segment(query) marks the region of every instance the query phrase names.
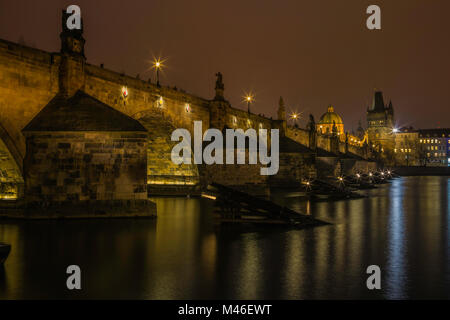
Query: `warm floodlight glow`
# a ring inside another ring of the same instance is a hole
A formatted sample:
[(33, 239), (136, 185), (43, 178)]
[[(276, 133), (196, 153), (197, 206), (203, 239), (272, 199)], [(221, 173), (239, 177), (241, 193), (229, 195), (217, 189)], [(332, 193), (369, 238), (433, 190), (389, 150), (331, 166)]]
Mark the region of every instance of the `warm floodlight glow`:
[(126, 98), (128, 97), (128, 91), (127, 87), (123, 86), (125, 87), (122, 87), (122, 91), (121, 89), (123, 97)]
[(398, 133), (399, 131), (399, 129), (397, 128), (393, 128), (392, 132), (393, 130), (393, 133)]

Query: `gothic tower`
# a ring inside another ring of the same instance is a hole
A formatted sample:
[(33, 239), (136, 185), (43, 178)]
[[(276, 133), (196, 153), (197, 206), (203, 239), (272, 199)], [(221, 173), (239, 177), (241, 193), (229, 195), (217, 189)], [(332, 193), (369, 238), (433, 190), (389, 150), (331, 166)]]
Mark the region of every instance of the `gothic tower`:
[(378, 148), (383, 149), (381, 151), (386, 148), (393, 149), (394, 145), (394, 137), (393, 133), (394, 123), (394, 115), (392, 102), (385, 106), (382, 91), (375, 91), (372, 104), (367, 111), (367, 116), (368, 132), (369, 144)]

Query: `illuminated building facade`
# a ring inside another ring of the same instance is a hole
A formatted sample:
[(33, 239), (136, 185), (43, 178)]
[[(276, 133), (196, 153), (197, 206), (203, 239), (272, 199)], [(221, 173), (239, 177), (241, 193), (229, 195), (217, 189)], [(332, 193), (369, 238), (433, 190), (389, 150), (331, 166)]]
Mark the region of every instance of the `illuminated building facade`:
[(428, 129), (418, 130), (418, 136), (421, 152), (421, 157), (427, 165), (434, 166), (450, 166), (450, 128), (443, 129)]

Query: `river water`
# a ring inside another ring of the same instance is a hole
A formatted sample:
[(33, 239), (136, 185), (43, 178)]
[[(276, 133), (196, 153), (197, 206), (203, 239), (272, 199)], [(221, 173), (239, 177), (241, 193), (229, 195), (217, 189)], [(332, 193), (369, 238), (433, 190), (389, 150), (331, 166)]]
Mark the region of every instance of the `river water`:
[[(168, 198), (156, 198), (159, 216), (156, 220), (134, 219), (52, 221), (0, 221), (0, 241), (11, 243), (13, 248), (4, 268), (0, 270), (0, 299), (82, 298), (159, 299), (354, 299), (450, 298), (450, 177), (404, 177), (367, 192), (368, 198), (344, 201), (309, 203), (285, 193), (273, 195), (276, 201), (331, 223), (331, 225), (302, 230), (295, 230), (278, 227), (215, 226), (212, 216), (212, 202), (206, 199)], [(66, 267), (74, 264), (81, 267), (82, 288), (79, 292), (66, 290)], [(366, 267), (377, 264), (381, 269), (381, 290), (368, 290), (366, 286)]]

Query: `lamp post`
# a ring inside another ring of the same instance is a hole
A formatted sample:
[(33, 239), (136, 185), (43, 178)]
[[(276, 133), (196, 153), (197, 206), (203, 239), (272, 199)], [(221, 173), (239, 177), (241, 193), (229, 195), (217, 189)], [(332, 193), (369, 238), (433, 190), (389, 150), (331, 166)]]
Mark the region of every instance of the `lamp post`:
[(248, 109), (248, 113), (250, 113), (250, 105), (253, 99), (254, 98), (250, 95), (247, 95), (245, 98), (245, 99), (247, 102)]
[(163, 62), (158, 58), (159, 59), (155, 59), (153, 63), (153, 68), (157, 69), (156, 70), (156, 82), (157, 86), (160, 86), (159, 78), (159, 74), (160, 68), (161, 70), (163, 66)]

